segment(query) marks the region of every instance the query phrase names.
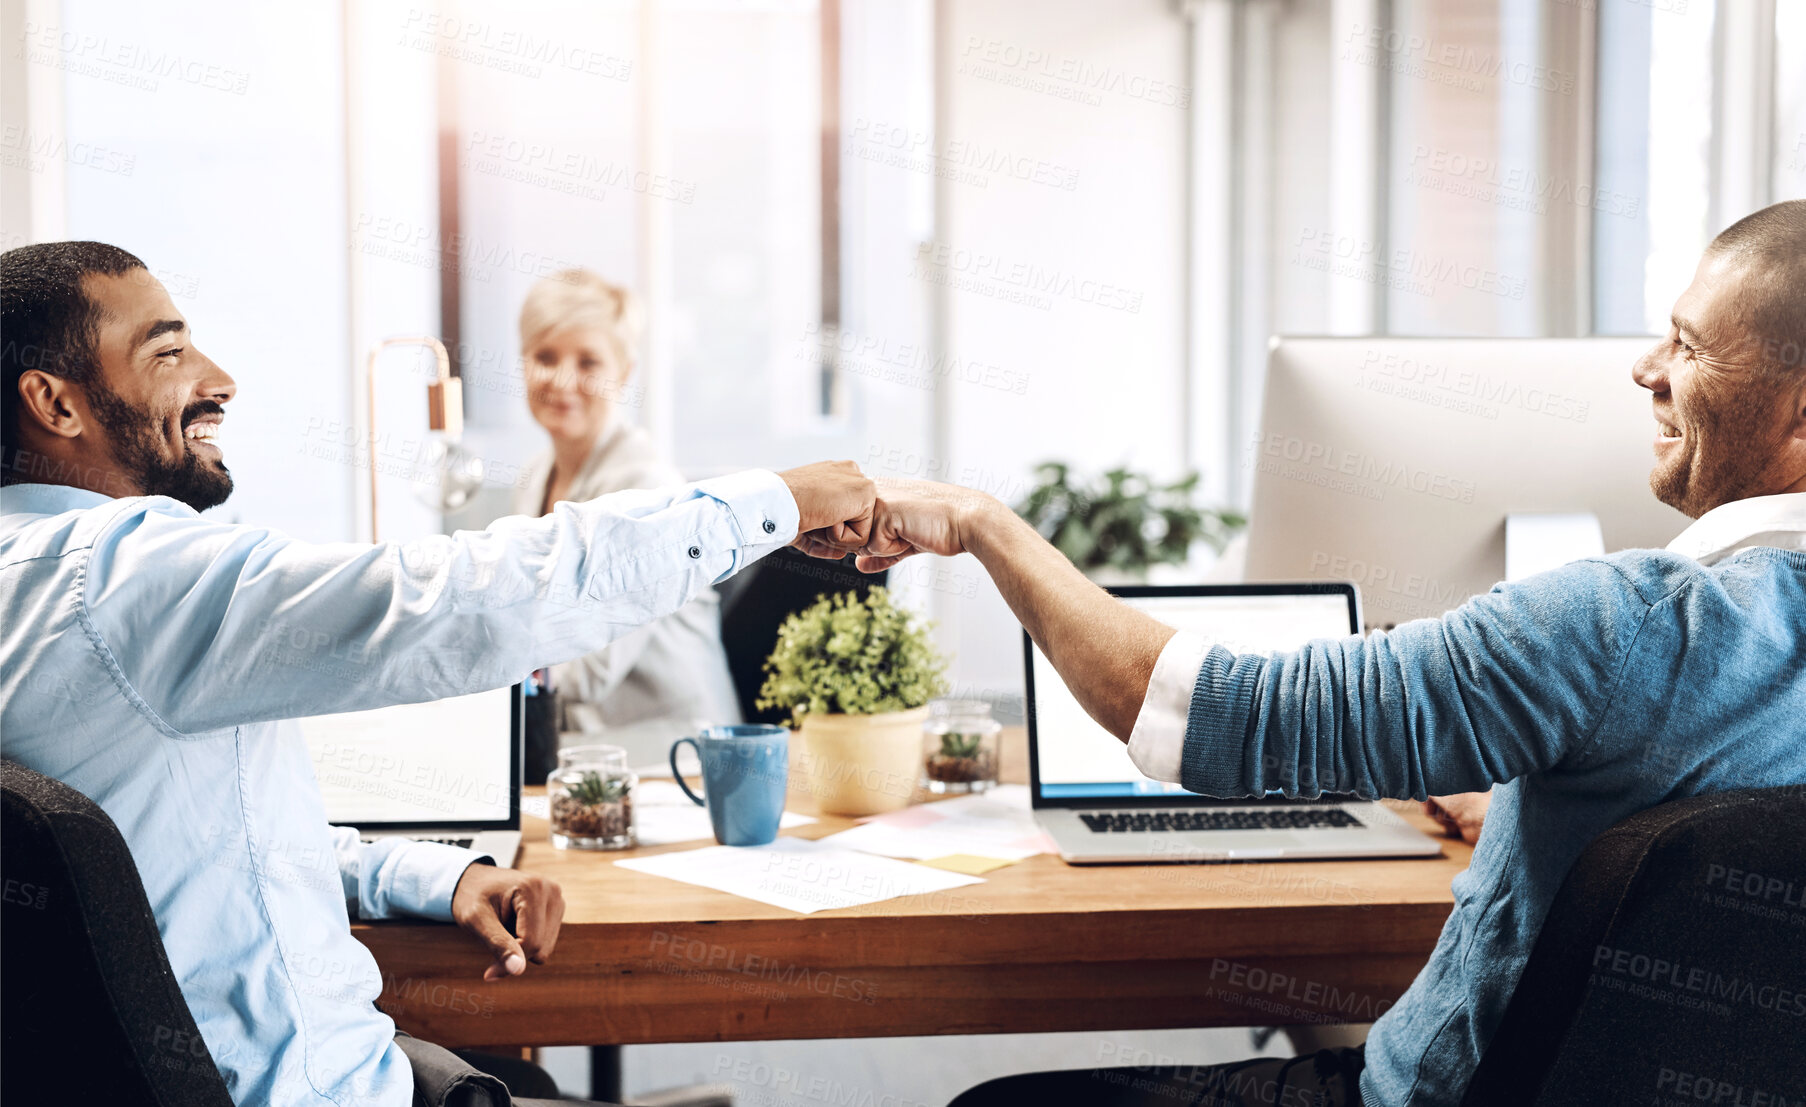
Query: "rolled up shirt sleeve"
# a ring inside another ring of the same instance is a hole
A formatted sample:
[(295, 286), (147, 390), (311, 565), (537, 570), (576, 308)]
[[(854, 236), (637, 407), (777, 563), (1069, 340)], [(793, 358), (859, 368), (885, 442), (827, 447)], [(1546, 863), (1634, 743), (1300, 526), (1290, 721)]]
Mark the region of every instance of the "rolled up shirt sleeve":
[(1194, 632), (1180, 631), (1170, 638), (1157, 659), (1144, 701), (1132, 730), (1128, 750), (1131, 760), (1144, 775), (1158, 781), (1179, 783), (1190, 708), (1203, 658), (1213, 642), (1211, 638)]
[(753, 470), (670, 489), (624, 491), (581, 502), (562, 502), (544, 518), (504, 517), (487, 530), (382, 544), (307, 543), (265, 528), (219, 523), (161, 496), (127, 501), (90, 548), (77, 614), (84, 631), (126, 698), (164, 734), (180, 739), (242, 724), (435, 700), (514, 684), (534, 669), (580, 657), (687, 603), (700, 592), (795, 538), (798, 507), (781, 477)]
[(358, 919), (380, 919), (408, 916), (440, 921), (452, 921), (452, 899), (461, 877), (471, 864), (494, 864), (494, 859), (486, 854), (441, 843), (389, 837), (370, 843), (361, 842), (358, 830), (348, 827), (331, 827), (331, 834), (349, 912)]

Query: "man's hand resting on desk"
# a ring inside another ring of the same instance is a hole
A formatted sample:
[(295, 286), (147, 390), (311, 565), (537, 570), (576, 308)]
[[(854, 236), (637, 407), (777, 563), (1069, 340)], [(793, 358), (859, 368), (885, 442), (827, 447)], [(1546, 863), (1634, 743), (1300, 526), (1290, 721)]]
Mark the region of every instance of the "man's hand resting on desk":
[(451, 911), (454, 921), (479, 939), (490, 951), (494, 959), (482, 976), (491, 981), (525, 972), (527, 962), (543, 965), (551, 954), (561, 926), (564, 904), (560, 887), (549, 879), (515, 870), (479, 863), (468, 866), (454, 890)]
[(1470, 844), (1477, 843), (1490, 802), (1491, 792), (1487, 791), (1429, 798), (1425, 804), (1425, 811), (1440, 824), (1449, 837), (1458, 837)]

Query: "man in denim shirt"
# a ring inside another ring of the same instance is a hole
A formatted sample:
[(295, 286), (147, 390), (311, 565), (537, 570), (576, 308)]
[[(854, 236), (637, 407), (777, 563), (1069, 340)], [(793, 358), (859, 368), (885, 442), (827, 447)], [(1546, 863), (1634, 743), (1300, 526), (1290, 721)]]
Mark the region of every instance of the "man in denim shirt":
[[(1652, 398), (1655, 421), (1653, 493), (1697, 521), (1665, 550), (1629, 550), (1498, 587), (1443, 616), (1360, 637), (1317, 641), (1289, 654), (1239, 655), (1114, 602), (994, 499), (943, 486), (881, 483), (879, 517), (860, 565), (873, 570), (915, 552), (974, 553), (1088, 712), (1123, 741), (1142, 772), (1212, 796), (1355, 792), (1368, 797), (1416, 798), (1497, 788), (1469, 870), (1454, 881), (1455, 909), (1428, 964), (1360, 1049), (1131, 1078), (1097, 1070), (1006, 1078), (966, 1093), (958, 1107), (983, 1103), (1456, 1105), (1500, 1019), (1559, 885), (1579, 853), (1602, 831), (1638, 811), (1695, 793), (1806, 783), (1806, 257), (1806, 200), (1760, 210), (1725, 230), (1711, 245), (1674, 309), (1670, 331), (1631, 370)], [(1798, 1017), (1806, 1042), (1806, 995), (1792, 991), (1775, 1017)]]

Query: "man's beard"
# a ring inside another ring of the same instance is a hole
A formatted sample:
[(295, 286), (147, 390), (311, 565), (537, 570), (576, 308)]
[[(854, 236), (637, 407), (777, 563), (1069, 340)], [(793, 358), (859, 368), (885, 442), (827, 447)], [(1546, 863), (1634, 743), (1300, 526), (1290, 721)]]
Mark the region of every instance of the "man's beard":
[[(163, 495), (177, 500), (200, 512), (223, 503), (233, 491), (233, 480), (223, 464), (206, 461), (185, 445), (180, 460), (172, 462), (162, 455), (159, 417), (147, 408), (135, 408), (101, 382), (95, 380), (89, 388), (89, 402), (96, 418), (111, 436), (113, 455), (122, 475), (148, 495)], [(221, 406), (213, 401), (200, 401), (184, 411), (182, 421), (184, 428), (198, 415), (221, 412)]]
[(1684, 455), (1669, 459), (1651, 471), (1649, 484), (1657, 499), (1694, 519), (1725, 503), (1763, 493), (1767, 465), (1778, 445), (1770, 418), (1777, 389), (1756, 381), (1741, 389), (1710, 398), (1696, 398), (1684, 405), (1676, 401), (1673, 417), (1685, 436)]

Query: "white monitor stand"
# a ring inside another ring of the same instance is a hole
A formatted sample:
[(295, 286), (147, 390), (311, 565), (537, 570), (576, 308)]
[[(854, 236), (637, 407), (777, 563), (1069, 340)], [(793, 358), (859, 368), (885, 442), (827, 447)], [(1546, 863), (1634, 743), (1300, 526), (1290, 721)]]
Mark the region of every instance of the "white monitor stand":
[(1583, 558), (1601, 556), (1605, 553), (1603, 532), (1597, 516), (1589, 512), (1573, 513), (1513, 513), (1506, 518), (1505, 578), (1509, 581), (1516, 581)]

